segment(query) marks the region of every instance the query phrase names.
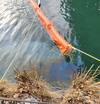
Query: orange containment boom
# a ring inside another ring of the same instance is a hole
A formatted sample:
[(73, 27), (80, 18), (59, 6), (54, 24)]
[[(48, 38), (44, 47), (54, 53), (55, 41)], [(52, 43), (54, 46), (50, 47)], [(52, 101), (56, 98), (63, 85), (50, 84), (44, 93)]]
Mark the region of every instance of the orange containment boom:
[(70, 46), (69, 48), (69, 43), (56, 31), (52, 24), (42, 12), (41, 10), (34, 0), (29, 0), (34, 10), (41, 22), (45, 29), (48, 33), (49, 35), (55, 43), (56, 43), (60, 50), (63, 55), (65, 53), (69, 50)]

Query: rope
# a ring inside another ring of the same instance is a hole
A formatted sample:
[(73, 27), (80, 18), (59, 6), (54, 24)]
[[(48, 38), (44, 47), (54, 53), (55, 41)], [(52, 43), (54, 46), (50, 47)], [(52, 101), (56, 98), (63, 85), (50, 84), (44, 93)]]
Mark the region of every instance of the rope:
[(21, 48), (27, 37), (33, 24), (36, 17), (36, 15), (35, 15), (33, 20), (26, 35), (21, 44), (15, 55), (7, 69), (1, 79), (0, 82), (1, 84), (1, 82), (7, 73), (11, 66), (14, 60), (18, 54)]
[(71, 48), (80, 52), (86, 55), (87, 56), (91, 57), (92, 59), (96, 59), (94, 60), (100, 61), (100, 59), (97, 58), (83, 51), (76, 48), (72, 46), (71, 47)]
[(72, 48), (70, 47), (72, 47), (70, 43), (69, 45), (66, 46), (69, 46), (70, 49), (68, 53), (67, 54), (63, 54), (63, 57), (64, 55), (67, 59), (68, 57), (71, 53), (72, 52)]
[(85, 52), (74, 47), (70, 44), (68, 45), (70, 48), (70, 49), (68, 53), (69, 54), (58, 54), (57, 51), (56, 53), (54, 49), (54, 45), (52, 49), (54, 53), (55, 52), (56, 54), (61, 55), (62, 55), (66, 58), (68, 58), (68, 57), (71, 53), (73, 48), (73, 51), (77, 50), (78, 51), (84, 54), (89, 57), (91, 57), (91, 58), (96, 60), (99, 61), (100, 61), (100, 59), (97, 58)]

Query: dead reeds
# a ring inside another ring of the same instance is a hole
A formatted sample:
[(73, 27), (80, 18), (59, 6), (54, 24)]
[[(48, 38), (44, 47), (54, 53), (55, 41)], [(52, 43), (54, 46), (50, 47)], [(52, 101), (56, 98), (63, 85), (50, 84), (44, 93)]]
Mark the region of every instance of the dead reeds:
[(99, 69), (100, 66), (97, 68), (93, 74), (91, 74), (92, 72), (93, 64), (90, 69), (86, 72), (86, 68), (85, 70), (81, 69), (81, 72), (77, 73), (79, 74), (74, 74), (74, 77), (71, 77), (72, 81), (72, 84), (70, 88), (68, 89), (67, 90), (65, 95), (63, 99), (63, 102), (61, 103), (76, 104), (100, 104), (100, 80), (99, 82), (95, 82), (96, 77), (100, 74)]
[[(0, 96), (3, 97), (18, 99), (25, 99), (30, 97), (28, 96), (32, 96), (36, 99), (41, 102), (46, 102), (62, 104), (100, 104), (100, 81), (96, 82), (95, 80), (98, 75), (100, 74), (99, 67), (96, 69), (94, 73), (92, 73), (93, 64), (89, 70), (88, 71), (86, 67), (85, 70), (81, 69), (82, 70), (78, 73), (76, 75), (76, 72), (72, 78), (71, 76), (72, 83), (70, 87), (68, 88), (63, 88), (59, 90), (56, 90), (59, 88), (53, 87), (44, 80), (41, 75), (40, 70), (39, 70), (38, 74), (35, 69), (31, 64), (30, 70), (28, 71), (27, 72), (25, 68), (23, 68), (22, 72), (20, 71), (15, 67), (15, 71), (14, 69), (13, 71), (15, 75), (15, 79), (17, 83), (16, 86), (11, 84), (7, 83), (7, 81), (2, 81), (0, 84)], [(11, 104), (15, 104), (15, 101), (14, 103)], [(10, 104), (10, 103), (11, 102), (7, 103)], [(66, 82), (67, 84), (67, 81)]]

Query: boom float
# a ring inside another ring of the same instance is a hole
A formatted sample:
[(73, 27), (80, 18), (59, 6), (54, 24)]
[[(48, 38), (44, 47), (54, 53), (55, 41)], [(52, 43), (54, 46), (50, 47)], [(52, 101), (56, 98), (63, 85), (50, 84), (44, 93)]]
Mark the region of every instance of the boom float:
[(29, 0), (34, 10), (38, 17), (41, 22), (41, 23), (44, 27), (46, 31), (47, 31), (49, 35), (55, 43), (56, 43), (60, 50), (62, 54), (66, 53), (68, 51), (70, 47), (69, 48), (69, 43), (56, 31), (52, 24), (42, 12), (41, 10), (34, 0)]

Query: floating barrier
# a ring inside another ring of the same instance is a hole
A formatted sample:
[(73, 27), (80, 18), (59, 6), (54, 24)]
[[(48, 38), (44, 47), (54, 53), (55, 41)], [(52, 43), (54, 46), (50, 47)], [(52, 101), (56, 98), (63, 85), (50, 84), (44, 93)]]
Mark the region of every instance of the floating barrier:
[(56, 31), (52, 24), (42, 12), (41, 10), (34, 0), (29, 0), (34, 10), (38, 17), (41, 22), (41, 23), (44, 27), (47, 32), (54, 42), (56, 43), (60, 50), (62, 54), (66, 53), (69, 49), (70, 47), (68, 42)]
[[(72, 49), (75, 50), (76, 50), (90, 57), (95, 60), (99, 61), (100, 63), (100, 59), (97, 58), (85, 52), (74, 47), (67, 42), (55, 29), (51, 23), (42, 12), (40, 8), (39, 8), (41, 5), (40, 0), (38, 4), (40, 5), (39, 6), (36, 4), (34, 0), (29, 0), (35, 12), (39, 18), (46, 31), (47, 31), (49, 35), (52, 39), (58, 46), (62, 54), (69, 56), (67, 55), (69, 54), (65, 54), (70, 48), (71, 50), (70, 49), (69, 55), (70, 53), (72, 50)], [(35, 14), (33, 21), (30, 26), (28, 31), (22, 42), (15, 55), (11, 62), (6, 70), (4, 74), (0, 80), (0, 84), (1, 82), (7, 73), (16, 57), (18, 54), (22, 46), (26, 39), (33, 24), (36, 16)]]

